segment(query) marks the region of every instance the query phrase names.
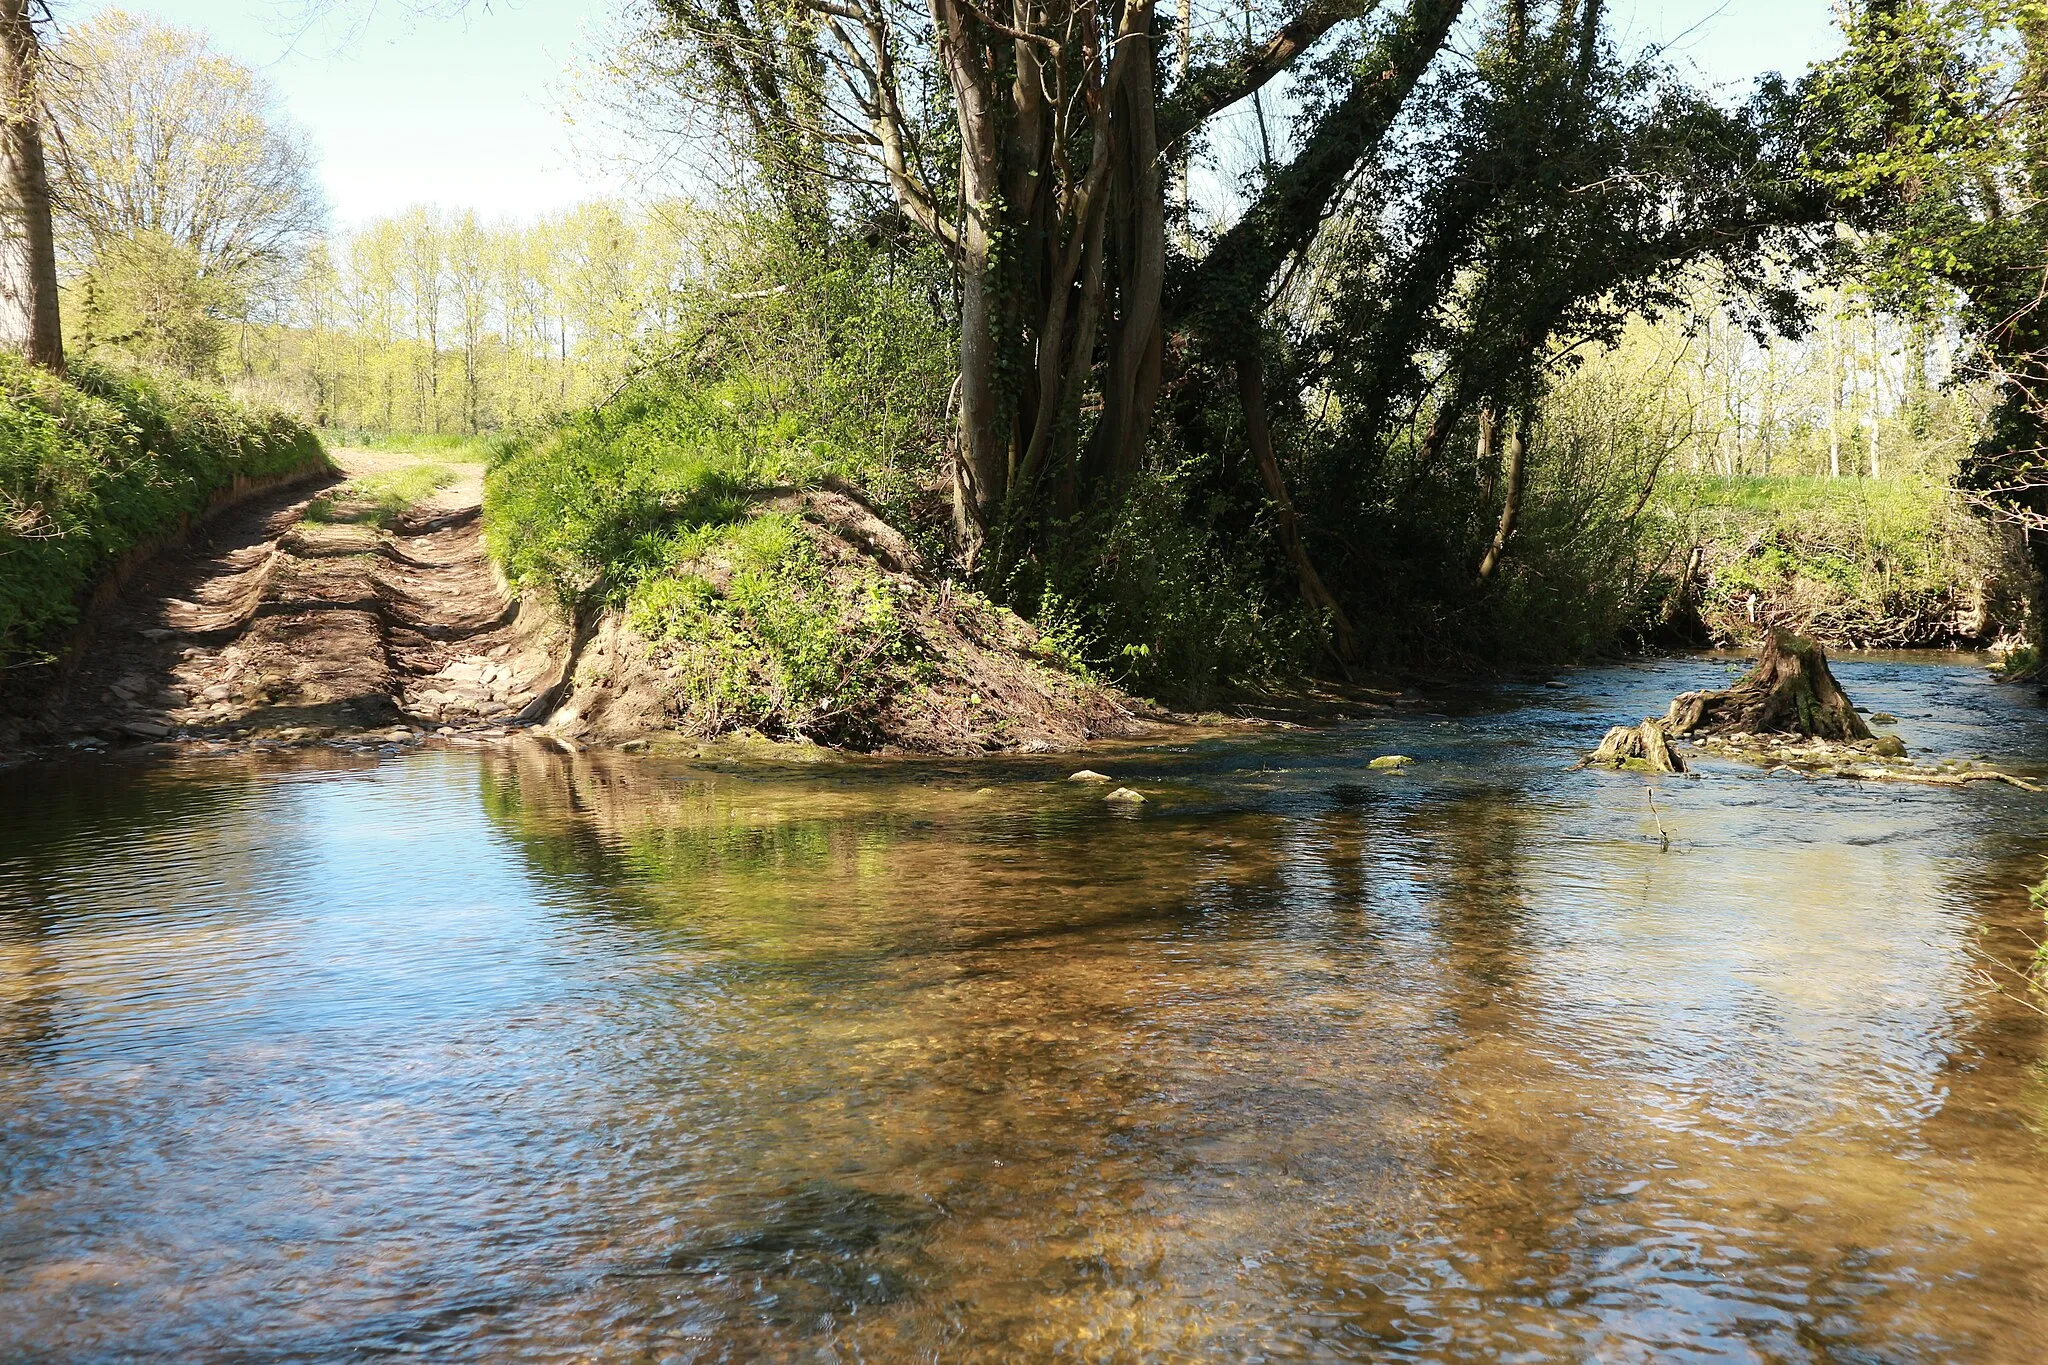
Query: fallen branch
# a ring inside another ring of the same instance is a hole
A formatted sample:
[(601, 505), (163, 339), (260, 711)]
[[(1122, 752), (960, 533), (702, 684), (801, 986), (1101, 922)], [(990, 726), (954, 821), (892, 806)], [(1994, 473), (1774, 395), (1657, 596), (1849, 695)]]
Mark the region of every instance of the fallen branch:
[(1878, 768), (1842, 768), (1820, 773), (1815, 776), (1838, 776), (1861, 780), (1892, 781), (1939, 786), (1960, 786), (1979, 781), (2000, 782), (2028, 792), (2041, 792), (2045, 789), (2037, 784), (2010, 774), (1994, 770), (1978, 770), (1955, 773), (1928, 773)]

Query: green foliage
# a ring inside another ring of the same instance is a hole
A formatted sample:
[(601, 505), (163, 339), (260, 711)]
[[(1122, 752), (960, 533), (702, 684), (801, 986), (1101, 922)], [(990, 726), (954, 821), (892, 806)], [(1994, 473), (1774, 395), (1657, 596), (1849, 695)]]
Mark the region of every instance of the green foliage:
[(318, 433), (329, 448), (352, 448), (427, 456), (468, 463), (487, 463), (503, 455), (517, 438), (504, 435), (473, 436), (468, 434), (391, 432), (358, 428), (324, 428)]
[(492, 548), (515, 580), (578, 598), (599, 584), (616, 595), (676, 561), (675, 538), (703, 526), (735, 523), (746, 514), (748, 490), (843, 480), (900, 507), (929, 479), (950, 365), (947, 332), (884, 258), (860, 253), (820, 261), (759, 224), (735, 224), (733, 252), (668, 338), (645, 343), (641, 374), (612, 400), (569, 419), (544, 436), (506, 445), (486, 480)]
[(1141, 691), (1195, 705), (1206, 704), (1231, 685), (1252, 685), (1296, 674), (1313, 665), (1316, 649), (1312, 624), (1286, 594), (1275, 548), (1257, 513), (1204, 483), (1199, 462), (1186, 461), (1176, 470), (1142, 473), (1108, 518), (1080, 518), (1060, 528), (1037, 582), (1027, 578), (1031, 565), (1015, 574), (1006, 596), (1024, 605), (1059, 657)]
[(441, 464), (423, 463), (355, 479), (337, 489), (313, 499), (305, 511), (306, 520), (325, 523), (342, 522), (369, 523), (388, 529), (411, 507), (456, 480), (455, 471)]
[(53, 632), (73, 622), (93, 585), (122, 553), (202, 512), (211, 496), (241, 477), (256, 478), (314, 466), (325, 456), (311, 431), (283, 414), (241, 407), (218, 391), (183, 381), (80, 362), (64, 380), (0, 354), (0, 658), (12, 659), (46, 642)]
[[(797, 518), (756, 508), (779, 490), (842, 481), (901, 509), (928, 480), (949, 362), (945, 333), (925, 303), (891, 278), (885, 260), (857, 254), (822, 262), (764, 232), (756, 233), (669, 339), (647, 344), (644, 370), (616, 398), (501, 452), (486, 478), (487, 537), (509, 577), (581, 605), (600, 598), (626, 607), (634, 626), (655, 640), (677, 645), (678, 689), (709, 729), (739, 724), (796, 730), (853, 726), (881, 691), (884, 671), (906, 661), (908, 644), (888, 582), (852, 567), (827, 567)], [(797, 287), (751, 284), (762, 278), (801, 281)]]
[(69, 345), (74, 354), (112, 353), (110, 359), (170, 370), (191, 378), (216, 377), (228, 334), (220, 318), (237, 304), (235, 291), (207, 274), (198, 252), (160, 232), (143, 232), (98, 243), (95, 257), (74, 288), (75, 333)]
[(639, 632), (659, 642), (687, 643), (677, 654), (678, 689), (706, 728), (752, 727), (843, 730), (832, 722), (866, 711), (884, 694), (893, 668), (916, 653), (897, 608), (889, 579), (857, 568), (828, 575), (808, 532), (798, 517), (773, 512), (733, 524), (703, 525), (669, 542), (675, 559), (668, 574), (643, 578), (628, 597), (629, 620)]

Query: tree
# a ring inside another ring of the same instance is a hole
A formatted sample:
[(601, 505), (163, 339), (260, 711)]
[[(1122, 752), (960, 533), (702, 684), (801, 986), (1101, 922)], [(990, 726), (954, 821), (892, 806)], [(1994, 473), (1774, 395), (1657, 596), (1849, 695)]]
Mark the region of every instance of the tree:
[(42, 132), (43, 83), (46, 71), (36, 27), (49, 17), (39, 0), (0, 0), (0, 117), (0, 344), (21, 351), (31, 362), (61, 371), (64, 362), (50, 192)]
[[(1844, 54), (1823, 69), (1813, 99), (1824, 132), (1812, 151), (1815, 173), (1836, 193), (1843, 217), (1861, 233), (1854, 266), (1879, 304), (1922, 325), (1951, 314), (1976, 347), (1964, 366), (1998, 393), (1990, 431), (1960, 481), (1985, 507), (2048, 531), (2048, 307), (2043, 306), (2044, 263), (2048, 263), (2048, 13), (2034, 0), (1868, 0), (1851, 13)], [(2048, 535), (2028, 537), (2036, 568), (2048, 576)]]
[(302, 136), (277, 114), (269, 86), (255, 73), (211, 49), (205, 36), (111, 10), (66, 33), (54, 49), (45, 96), (60, 135), (54, 144), (56, 206), (66, 253), (82, 265), (106, 242), (158, 233), (193, 251), (208, 275), (241, 291), (277, 271), (319, 235), (326, 216), (311, 152)]
[(491, 243), (473, 211), (465, 210), (453, 215), (446, 234), (449, 283), (453, 296), (462, 354), (464, 423), (469, 434), (476, 435), (482, 428), (483, 347), (490, 318)]
[(117, 347), (143, 360), (196, 377), (214, 377), (228, 338), (219, 316), (224, 301), (222, 285), (204, 271), (195, 251), (159, 232), (106, 242), (79, 282), (79, 350), (88, 353), (102, 345)]

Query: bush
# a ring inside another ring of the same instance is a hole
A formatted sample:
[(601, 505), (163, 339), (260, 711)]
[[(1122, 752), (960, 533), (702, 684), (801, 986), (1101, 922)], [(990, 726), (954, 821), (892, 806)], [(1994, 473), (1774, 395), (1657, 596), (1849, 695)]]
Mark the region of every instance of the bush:
[(639, 375), (610, 401), (570, 418), (546, 434), (502, 445), (486, 483), (487, 526), (493, 551), (513, 581), (576, 599), (595, 589), (621, 601), (643, 580), (677, 563), (687, 545), (703, 550), (702, 528), (735, 525), (747, 515), (746, 490), (841, 479), (902, 513), (932, 476), (951, 365), (950, 341), (942, 322), (881, 254), (858, 250), (829, 261), (792, 248), (764, 226), (744, 221), (734, 226), (729, 260), (712, 272), (700, 295), (685, 300), (674, 333), (647, 341)]
[(10, 660), (47, 643), (53, 633), (74, 622), (94, 585), (123, 553), (202, 512), (213, 495), (240, 477), (258, 478), (312, 466), (325, 458), (312, 431), (282, 413), (240, 407), (221, 392), (186, 381), (83, 362), (62, 379), (8, 355), (0, 355), (0, 655)]

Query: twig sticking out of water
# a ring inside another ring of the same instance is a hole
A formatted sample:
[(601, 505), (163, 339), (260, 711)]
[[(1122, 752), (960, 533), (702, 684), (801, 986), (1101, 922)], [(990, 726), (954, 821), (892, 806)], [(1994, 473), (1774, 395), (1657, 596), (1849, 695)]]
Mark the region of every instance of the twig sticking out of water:
[(1645, 789), (1647, 800), (1659, 833), (1661, 845), (1660, 852), (1669, 852), (1669, 837), (1661, 822), (1661, 817), (1655, 801), (1655, 791), (1654, 786), (1645, 785)]

